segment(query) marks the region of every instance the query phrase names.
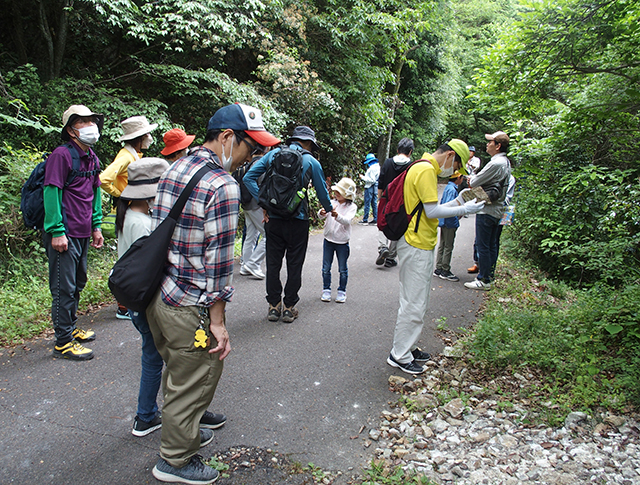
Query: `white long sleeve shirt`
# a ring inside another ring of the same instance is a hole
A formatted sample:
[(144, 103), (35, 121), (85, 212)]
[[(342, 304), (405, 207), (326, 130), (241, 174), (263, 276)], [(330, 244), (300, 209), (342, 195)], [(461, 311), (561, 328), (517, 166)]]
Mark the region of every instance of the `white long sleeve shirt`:
[(331, 202), (338, 215), (335, 219), (330, 213), (326, 213), (323, 217), (319, 212), (318, 216), (322, 219), (326, 219), (324, 230), (324, 238), (330, 242), (337, 244), (345, 244), (349, 242), (351, 234), (351, 223), (357, 212), (357, 204), (353, 202), (347, 202), (340, 204), (336, 200), (332, 200)]

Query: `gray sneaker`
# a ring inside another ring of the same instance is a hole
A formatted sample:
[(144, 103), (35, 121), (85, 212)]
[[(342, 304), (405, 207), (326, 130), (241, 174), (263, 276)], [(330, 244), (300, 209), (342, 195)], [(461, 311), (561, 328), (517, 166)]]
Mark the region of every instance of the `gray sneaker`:
[(199, 433), (200, 431), (200, 448), (201, 448), (207, 445), (212, 441), (214, 437), (214, 433), (213, 430), (206, 428), (200, 428)]
[(160, 458), (152, 471), (153, 476), (157, 479), (164, 482), (178, 483), (182, 483), (194, 485), (206, 485), (215, 482), (219, 476), (219, 472), (215, 469), (205, 464), (201, 456), (197, 454), (192, 456), (188, 464), (181, 468), (173, 467), (162, 458)]

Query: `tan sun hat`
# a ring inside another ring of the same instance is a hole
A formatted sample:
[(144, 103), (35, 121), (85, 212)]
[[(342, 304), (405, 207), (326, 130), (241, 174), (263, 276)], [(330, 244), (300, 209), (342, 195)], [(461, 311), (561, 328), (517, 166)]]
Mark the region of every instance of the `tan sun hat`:
[(145, 116), (135, 116), (128, 118), (121, 122), (122, 128), (125, 134), (119, 138), (119, 141), (123, 141), (132, 140), (148, 133), (149, 133), (157, 128), (159, 124), (150, 124)]
[(152, 157), (145, 157), (131, 163), (127, 168), (128, 174), (128, 184), (122, 192), (121, 198), (127, 200), (144, 200), (156, 197), (158, 183), (162, 174), (169, 168), (169, 163), (164, 159)]
[(62, 120), (63, 126), (61, 134), (61, 139), (68, 142), (70, 138), (66, 128), (74, 122), (77, 117), (96, 117), (96, 125), (101, 133), (104, 122), (104, 115), (92, 112), (89, 108), (83, 105), (72, 105), (63, 113)]
[(340, 180), (337, 184), (332, 186), (332, 190), (338, 191), (344, 198), (352, 201), (355, 197), (356, 193), (356, 185), (352, 179), (345, 177)]

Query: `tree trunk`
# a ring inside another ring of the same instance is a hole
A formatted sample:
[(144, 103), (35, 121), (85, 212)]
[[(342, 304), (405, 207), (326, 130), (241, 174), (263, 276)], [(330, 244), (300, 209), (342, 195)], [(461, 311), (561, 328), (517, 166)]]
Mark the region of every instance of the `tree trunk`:
[(45, 1), (41, 0), (37, 0), (39, 27), (44, 39), (47, 55), (45, 71), (44, 75), (47, 80), (59, 77), (61, 71), (64, 55), (68, 30), (68, 9), (72, 8), (73, 4), (73, 0), (65, 0), (60, 4), (54, 6), (52, 16), (58, 16), (57, 29), (49, 23), (45, 6)]
[[(398, 96), (401, 80), (401, 72), (405, 62), (406, 57), (411, 51), (416, 50), (417, 46), (407, 51), (403, 56), (396, 60), (394, 67), (395, 84), (389, 86), (385, 89), (391, 97), (390, 114), (390, 119), (395, 120), (395, 113), (401, 102)], [(387, 131), (379, 140), (377, 157), (379, 161), (383, 161), (389, 158), (392, 135), (394, 123), (392, 122), (389, 126)]]
[(13, 0), (11, 3), (12, 31), (12, 35), (18, 58), (19, 65), (26, 64), (28, 61), (28, 57), (25, 43), (24, 41), (22, 16), (20, 8), (21, 0)]

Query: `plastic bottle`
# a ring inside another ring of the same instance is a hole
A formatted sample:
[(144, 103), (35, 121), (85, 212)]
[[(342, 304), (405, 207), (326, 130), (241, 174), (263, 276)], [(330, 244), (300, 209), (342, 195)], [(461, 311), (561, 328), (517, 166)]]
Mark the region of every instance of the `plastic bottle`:
[(305, 198), (306, 194), (306, 188), (302, 188), (302, 189), (296, 192), (296, 193), (289, 204), (287, 208), (289, 212), (293, 212), (303, 199)]

